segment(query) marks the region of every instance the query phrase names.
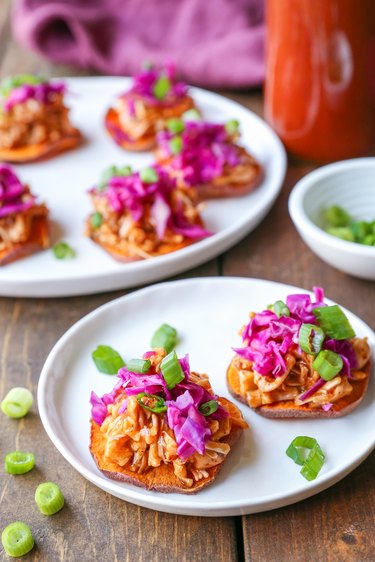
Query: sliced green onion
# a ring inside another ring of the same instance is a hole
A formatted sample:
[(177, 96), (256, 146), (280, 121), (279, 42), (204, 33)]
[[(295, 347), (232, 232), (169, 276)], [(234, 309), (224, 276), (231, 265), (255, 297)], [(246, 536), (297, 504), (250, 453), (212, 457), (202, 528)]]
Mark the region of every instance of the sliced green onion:
[(301, 325), (299, 335), (299, 345), (303, 351), (309, 354), (314, 355), (318, 354), (321, 349), (325, 336), (323, 330), (318, 326), (311, 324), (305, 323)]
[(99, 345), (92, 353), (92, 358), (98, 370), (103, 373), (108, 374), (117, 374), (118, 370), (125, 365), (125, 363), (119, 353), (110, 346), (103, 345)]
[(294, 439), (286, 450), (286, 454), (297, 464), (302, 466), (300, 473), (305, 478), (310, 481), (315, 479), (319, 473), (324, 463), (325, 456), (316, 439), (305, 436), (299, 436)]
[(33, 453), (27, 453), (19, 451), (14, 451), (9, 453), (5, 456), (4, 465), (5, 471), (9, 474), (23, 474), (28, 472), (32, 470), (35, 464), (35, 458)]
[(19, 87), (27, 84), (32, 85), (36, 85), (45, 82), (45, 79), (40, 77), (28, 74), (21, 74), (13, 76), (4, 78), (1, 82), (0, 87), (0, 92), (3, 97), (7, 97), (12, 90)]
[(182, 119), (176, 118), (172, 118), (168, 120), (166, 124), (169, 131), (174, 134), (179, 134), (184, 131), (185, 127), (184, 121)]
[(147, 360), (139, 359), (130, 359), (132, 360), (128, 361), (126, 365), (128, 370), (134, 372), (139, 373), (143, 373), (141, 374), (147, 373), (151, 366), (151, 361)]
[(312, 365), (314, 370), (316, 370), (319, 374), (324, 380), (328, 381), (332, 379), (342, 370), (343, 366), (343, 361), (340, 355), (330, 350), (321, 350), (316, 357)]
[(103, 217), (101, 213), (100, 212), (96, 212), (91, 215), (90, 220), (92, 227), (96, 229), (100, 227), (102, 225), (103, 221)]
[(35, 494), (35, 501), (41, 513), (45, 515), (52, 515), (56, 513), (61, 510), (65, 502), (64, 497), (58, 485), (52, 482), (47, 482), (38, 485)]
[(217, 401), (215, 400), (211, 400), (209, 401), (204, 403), (199, 406), (199, 410), (204, 416), (208, 416), (213, 413), (218, 409), (219, 405)]
[(339, 206), (335, 205), (325, 209), (323, 213), (324, 218), (328, 225), (332, 227), (345, 227), (350, 225), (351, 219), (350, 215), (346, 211), (346, 210)]
[(55, 258), (61, 260), (66, 259), (70, 259), (74, 257), (75, 257), (75, 252), (66, 242), (62, 241), (63, 242), (56, 243), (52, 248), (53, 253)]
[(354, 236), (355, 241), (361, 243), (362, 243), (364, 239), (367, 235), (372, 233), (372, 228), (371, 223), (369, 223), (365, 221), (356, 221), (352, 223), (351, 222), (350, 228)]
[(225, 126), (226, 132), (230, 135), (232, 135), (238, 133), (239, 127), (240, 124), (238, 120), (234, 119), (229, 121), (225, 124)]
[(113, 164), (106, 169), (102, 172), (97, 188), (98, 186), (99, 191), (103, 190), (107, 185), (110, 180), (114, 177), (124, 176), (128, 176), (132, 174), (132, 168), (129, 166), (118, 167)]
[(366, 235), (362, 241), (362, 242), (364, 245), (373, 246), (375, 245), (375, 234), (370, 234)]
[(185, 378), (184, 374), (175, 351), (173, 351), (163, 358), (160, 366), (162, 374), (167, 384), (167, 388), (170, 389), (174, 388), (175, 386)]
[(31, 392), (27, 388), (19, 387), (13, 387), (7, 394), (2, 401), (0, 406), (3, 413), (12, 418), (21, 418), (25, 416), (29, 411), (33, 404), (33, 396)]
[(151, 167), (149, 167), (142, 170), (141, 171), (139, 175), (141, 180), (145, 183), (150, 184), (155, 183), (159, 180), (159, 176), (155, 169)]
[(151, 341), (151, 345), (152, 349), (161, 348), (165, 349), (168, 354), (173, 350), (177, 343), (177, 330), (171, 326), (167, 324), (163, 324), (156, 330), (152, 337)]
[(355, 333), (346, 316), (342, 310), (338, 305), (331, 305), (333, 306), (317, 307), (313, 309), (313, 313), (316, 318), (319, 325), (328, 336), (333, 339), (342, 340), (351, 338), (355, 336)]
[(163, 100), (171, 89), (171, 83), (167, 76), (160, 76), (160, 77), (155, 83), (153, 87), (153, 93), (155, 97), (159, 100)]
[(183, 113), (182, 117), (185, 122), (190, 121), (201, 121), (202, 119), (201, 115), (197, 109), (191, 109)]
[(3, 530), (1, 538), (4, 549), (8, 556), (19, 557), (24, 555), (31, 551), (35, 543), (29, 526), (19, 520), (10, 524)]
[(349, 227), (331, 227), (326, 230), (327, 233), (340, 239), (345, 240), (350, 242), (354, 242), (355, 238), (353, 233)]
[(183, 148), (183, 141), (181, 136), (179, 135), (175, 135), (169, 142), (169, 149), (172, 155), (175, 155), (180, 154)]
[(289, 317), (290, 315), (290, 311), (286, 304), (283, 301), (279, 300), (272, 305), (273, 310), (278, 317), (285, 316)]
[(167, 406), (165, 402), (164, 398), (153, 394), (145, 393), (139, 393), (136, 398), (139, 405), (145, 409), (150, 411), (154, 413), (162, 413), (167, 411)]

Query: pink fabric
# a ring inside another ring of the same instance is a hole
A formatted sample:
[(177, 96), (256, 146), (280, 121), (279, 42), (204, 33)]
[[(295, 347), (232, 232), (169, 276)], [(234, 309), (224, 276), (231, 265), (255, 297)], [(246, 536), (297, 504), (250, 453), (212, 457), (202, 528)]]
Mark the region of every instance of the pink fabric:
[(263, 0), (15, 0), (13, 6), (13, 28), (16, 39), (25, 46), (56, 62), (94, 70), (107, 74), (126, 75), (135, 73), (145, 60), (163, 64), (167, 60), (174, 61), (182, 78), (191, 83), (216, 87), (249, 87), (261, 84), (264, 76), (264, 17)]

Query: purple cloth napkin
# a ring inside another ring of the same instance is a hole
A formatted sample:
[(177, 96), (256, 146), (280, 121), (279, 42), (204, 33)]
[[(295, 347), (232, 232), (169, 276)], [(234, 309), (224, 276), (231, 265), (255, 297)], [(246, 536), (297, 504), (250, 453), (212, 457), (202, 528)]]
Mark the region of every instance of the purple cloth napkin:
[(263, 0), (15, 0), (13, 7), (13, 28), (16, 39), (25, 46), (56, 62), (115, 75), (127, 75), (135, 73), (145, 61), (164, 63), (168, 60), (174, 62), (182, 78), (191, 83), (214, 87), (248, 87), (259, 85), (264, 77), (264, 11)]

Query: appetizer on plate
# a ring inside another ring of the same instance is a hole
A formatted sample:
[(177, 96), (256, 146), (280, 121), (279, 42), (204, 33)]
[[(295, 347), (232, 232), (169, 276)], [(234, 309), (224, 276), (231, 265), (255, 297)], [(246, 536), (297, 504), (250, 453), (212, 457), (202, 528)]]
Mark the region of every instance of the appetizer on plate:
[(371, 367), (371, 350), (366, 338), (357, 338), (345, 314), (338, 305), (329, 306), (324, 303), (324, 291), (320, 288), (314, 288), (315, 302), (306, 294), (294, 294), (287, 297), (286, 302), (278, 301), (261, 313), (250, 313), (250, 321), (242, 330), (243, 347), (235, 349), (236, 354), (227, 371), (228, 388), (233, 395), (262, 415), (269, 417), (339, 417), (351, 412), (363, 399), (368, 385)]
[(39, 250), (46, 248), (50, 246), (48, 227), (48, 210), (44, 204), (38, 204), (35, 197), (30, 191), (28, 186), (23, 184), (9, 165), (0, 163), (0, 265), (4, 265), (31, 254)]
[(0, 85), (0, 161), (19, 163), (32, 161), (47, 157), (51, 157), (66, 150), (76, 147), (83, 140), (79, 130), (72, 126), (69, 120), (69, 110), (64, 104), (64, 95), (67, 87), (61, 82), (51, 82), (32, 75), (19, 75), (13, 77), (5, 78)]
[(169, 118), (178, 117), (188, 110), (194, 107), (194, 101), (188, 93), (188, 88), (186, 84), (176, 81), (175, 70), (171, 64), (164, 67), (151, 66), (134, 76), (132, 85), (129, 90), (118, 97), (113, 107), (108, 110), (105, 119), (105, 125), (107, 130), (117, 144), (126, 150), (135, 151), (145, 151), (155, 146), (157, 132), (165, 127), (165, 123)]
[(179, 359), (173, 350), (168, 356), (162, 348), (146, 353), (138, 372), (130, 371), (124, 366), (118, 373), (119, 379), (112, 392), (100, 398), (93, 392), (91, 396), (92, 412), (90, 450), (98, 467), (107, 477), (161, 492), (196, 493), (213, 482), (234, 444), (248, 426), (238, 408), (231, 402), (214, 394), (206, 375), (190, 371), (188, 356)]
[(158, 164), (168, 171), (171, 176), (175, 178), (179, 187), (196, 189), (199, 199), (241, 196), (254, 190), (262, 178), (262, 167), (248, 151), (237, 143), (239, 136), (239, 124), (235, 119), (225, 124), (218, 124), (196, 120), (170, 119), (165, 130), (159, 133), (157, 137), (158, 145), (155, 153)]
[(189, 245), (212, 234), (204, 228), (199, 212), (199, 208), (190, 192), (176, 187), (175, 182), (165, 171), (157, 167), (150, 167), (138, 172), (132, 173), (129, 167), (120, 168), (112, 167), (105, 171), (98, 186), (90, 190), (90, 194), (94, 210), (86, 222), (86, 234), (119, 261), (133, 261), (169, 253)]

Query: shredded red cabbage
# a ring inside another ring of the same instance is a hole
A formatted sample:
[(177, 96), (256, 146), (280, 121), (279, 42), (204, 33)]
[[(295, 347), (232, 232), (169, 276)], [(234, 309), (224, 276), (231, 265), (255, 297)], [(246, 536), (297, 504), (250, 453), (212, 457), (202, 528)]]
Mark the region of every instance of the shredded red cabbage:
[(301, 395), (300, 395), (298, 400), (303, 401), (310, 397), (311, 396), (321, 388), (327, 381), (326, 381), (320, 377), (314, 385), (313, 385), (306, 391)]
[(22, 212), (32, 207), (35, 203), (35, 197), (30, 194), (9, 165), (4, 164), (0, 164), (0, 218), (13, 214)]
[(163, 158), (170, 160), (169, 167), (181, 174), (185, 185), (195, 186), (209, 182), (223, 175), (225, 166), (235, 167), (240, 161), (238, 147), (232, 141), (224, 125), (200, 121), (189, 121), (185, 123), (185, 128), (181, 134), (182, 144), (182, 151), (174, 155), (171, 150), (171, 140), (175, 135), (169, 131), (161, 131), (157, 136), (158, 147)]
[(128, 211), (135, 222), (140, 221), (144, 216), (147, 207), (150, 207), (152, 221), (159, 239), (163, 238), (167, 228), (188, 238), (197, 239), (209, 236), (213, 234), (199, 225), (189, 223), (185, 216), (183, 202), (174, 202), (172, 196), (175, 189), (175, 180), (170, 177), (166, 171), (157, 166), (153, 166), (159, 178), (153, 183), (146, 183), (142, 181), (138, 172), (125, 176), (115, 176), (110, 179), (104, 190), (93, 188), (91, 192), (100, 197), (105, 197), (113, 210), (120, 214)]
[[(210, 420), (214, 419), (218, 420), (228, 417), (228, 413), (220, 404), (216, 411), (206, 417), (198, 410), (201, 405), (211, 400), (216, 400), (215, 396), (202, 387), (191, 380), (191, 376), (188, 355), (179, 359), (185, 378), (173, 388), (169, 390), (163, 377), (157, 373), (141, 374), (130, 371), (125, 367), (121, 368), (118, 373), (119, 380), (112, 392), (100, 398), (93, 392), (91, 393), (92, 419), (101, 426), (108, 413), (108, 404), (112, 404), (118, 396), (129, 396), (144, 392), (162, 396), (166, 401), (167, 408), (166, 419), (169, 426), (174, 432), (176, 438), (178, 455), (183, 461), (196, 452), (204, 454), (206, 441), (210, 438), (212, 433), (209, 427)], [(119, 408), (119, 413), (125, 412), (127, 405), (126, 398)], [(147, 352), (144, 356), (151, 357), (152, 352)]]
[(34, 99), (43, 104), (51, 103), (56, 94), (63, 94), (66, 90), (66, 85), (62, 82), (52, 83), (47, 81), (37, 84), (26, 84), (12, 89), (6, 98), (3, 104), (5, 111), (9, 111), (16, 105), (21, 104), (30, 99)]
[[(187, 94), (188, 86), (184, 83), (176, 80), (176, 70), (175, 65), (171, 63), (168, 63), (162, 66), (152, 66), (149, 68), (142, 70), (133, 77), (133, 83), (131, 89), (124, 95), (128, 100), (128, 93), (134, 94), (141, 97), (151, 105), (171, 105)], [(157, 82), (161, 77), (165, 77), (170, 81), (170, 86), (169, 90), (162, 99), (155, 96), (154, 87)], [(134, 106), (130, 106), (130, 114), (134, 110)]]

